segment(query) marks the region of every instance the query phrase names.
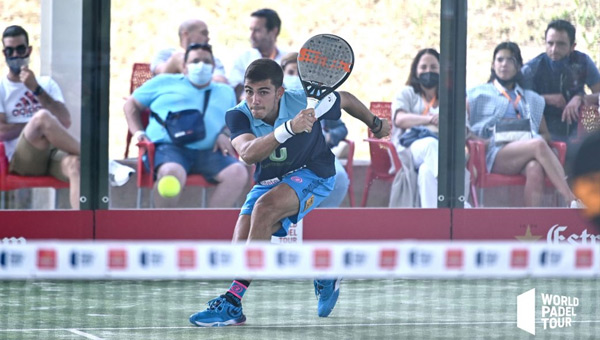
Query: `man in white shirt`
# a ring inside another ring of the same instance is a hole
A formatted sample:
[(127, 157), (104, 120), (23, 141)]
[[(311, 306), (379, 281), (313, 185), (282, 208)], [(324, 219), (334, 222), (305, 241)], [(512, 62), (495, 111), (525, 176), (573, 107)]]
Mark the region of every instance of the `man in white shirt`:
[(70, 201), (72, 208), (79, 209), (80, 164), (80, 143), (66, 129), (71, 125), (71, 117), (65, 105), (62, 93), (56, 82), (49, 77), (38, 77), (27, 67), (32, 48), (29, 44), (27, 32), (20, 26), (14, 25), (6, 28), (2, 34), (3, 51), (9, 70), (8, 75), (0, 79), (0, 141), (4, 142), (9, 161), (9, 172), (25, 176), (36, 176), (49, 175), (70, 183)]
[(236, 60), (228, 76), (230, 85), (235, 88), (236, 96), (240, 102), (244, 96), (243, 89), (243, 82), (246, 69), (253, 61), (262, 58), (268, 58), (280, 63), (282, 57), (287, 53), (277, 48), (276, 41), (281, 29), (281, 21), (278, 15), (274, 10), (265, 8), (256, 11), (251, 14), (250, 29), (250, 40), (252, 45), (252, 49), (247, 50), (240, 55)]
[[(209, 40), (209, 31), (205, 22), (195, 19), (192, 19), (182, 22), (179, 28), (179, 36), (181, 49), (169, 48), (159, 51), (153, 59), (151, 63), (151, 70), (153, 74), (170, 73), (175, 74), (180, 73), (184, 73), (184, 54), (189, 45), (194, 44), (208, 44)], [(223, 64), (218, 58), (215, 58), (215, 67), (212, 80), (215, 82), (228, 83)]]

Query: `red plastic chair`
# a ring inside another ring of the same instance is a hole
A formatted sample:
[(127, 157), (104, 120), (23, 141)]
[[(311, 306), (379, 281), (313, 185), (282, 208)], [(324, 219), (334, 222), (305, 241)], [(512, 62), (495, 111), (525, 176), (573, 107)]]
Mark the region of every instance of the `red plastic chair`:
[[(134, 63), (130, 83), (130, 95), (136, 89), (148, 80), (153, 77), (153, 75), (150, 69), (150, 64), (146, 63)], [(125, 153), (124, 154), (124, 158), (128, 158), (129, 152), (129, 148), (131, 143), (132, 135), (128, 128), (127, 132)], [(150, 112), (148, 109), (141, 112), (141, 121), (143, 126), (146, 127), (149, 122), (149, 118)]]
[(61, 181), (51, 176), (23, 176), (9, 173), (9, 161), (5, 151), (5, 146), (3, 142), (0, 142), (0, 208), (5, 209), (6, 200), (5, 195), (7, 191), (28, 188), (45, 187), (49, 187), (57, 189), (69, 188), (69, 183)]
[(348, 144), (348, 153), (347, 155), (345, 169), (347, 173), (349, 180), (348, 192), (347, 192), (349, 199), (350, 207), (355, 207), (355, 202), (353, 186), (353, 161), (355, 149), (355, 144), (353, 141), (346, 139), (342, 140)]
[[(365, 208), (367, 201), (370, 187), (375, 180), (380, 180), (392, 183), (397, 173), (402, 167), (397, 151), (389, 136), (382, 139), (376, 139), (369, 129), (369, 138), (365, 139), (369, 144), (371, 163), (367, 169), (361, 206)], [(391, 102), (371, 102), (370, 107), (371, 112), (382, 119), (388, 119), (391, 123)]]
[[(154, 165), (155, 145), (151, 142), (142, 141), (137, 143), (139, 150), (137, 162), (137, 183), (138, 189), (136, 206), (140, 208), (143, 194), (142, 192), (143, 188), (148, 188), (152, 191), (154, 184)], [(193, 186), (202, 188), (202, 207), (206, 207), (207, 197), (206, 189), (216, 185), (208, 182), (202, 175), (196, 174), (188, 174), (185, 185), (187, 187)], [(147, 155), (150, 168), (148, 172), (143, 161), (143, 155)], [(152, 195), (151, 197), (151, 205), (152, 203)]]
[[(485, 146), (484, 142), (479, 140), (467, 140), (467, 145), (470, 156), (467, 165), (471, 175), (471, 193), (475, 207), (483, 206), (483, 189), (488, 188), (506, 186), (524, 186), (527, 178), (523, 175), (505, 175), (488, 172), (486, 167)], [(554, 141), (550, 143), (551, 147), (557, 150), (559, 162), (564, 165), (566, 157), (566, 143)], [(546, 186), (553, 186), (551, 182), (546, 177)]]

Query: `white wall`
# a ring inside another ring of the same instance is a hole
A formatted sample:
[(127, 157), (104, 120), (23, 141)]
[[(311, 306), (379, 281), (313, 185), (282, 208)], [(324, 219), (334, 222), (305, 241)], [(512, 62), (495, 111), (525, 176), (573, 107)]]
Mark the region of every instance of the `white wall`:
[[(68, 131), (80, 140), (81, 122), (81, 86), (82, 6), (82, 0), (41, 0), (41, 32), (40, 53), (41, 65), (40, 74), (52, 77), (58, 84), (62, 90), (66, 105), (71, 115), (72, 124)], [(50, 188), (34, 188), (32, 196), (32, 209), (53, 209), (55, 205), (55, 190)], [(59, 208), (69, 204), (67, 202), (59, 204)]]
[(63, 93), (66, 105), (72, 117), (72, 125), (69, 131), (79, 139), (81, 128), (81, 98), (82, 16), (82, 0), (41, 0), (41, 74), (51, 76), (59, 85)]

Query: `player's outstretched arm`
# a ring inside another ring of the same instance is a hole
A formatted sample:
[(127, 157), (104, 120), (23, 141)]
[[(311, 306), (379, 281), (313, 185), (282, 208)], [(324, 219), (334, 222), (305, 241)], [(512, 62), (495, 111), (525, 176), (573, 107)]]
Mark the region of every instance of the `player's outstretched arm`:
[(380, 120), (361, 102), (353, 95), (351, 93), (343, 91), (339, 91), (340, 99), (341, 100), (340, 104), (341, 108), (354, 117), (360, 120), (368, 126), (377, 138), (381, 138), (389, 135), (390, 131), (390, 122), (386, 119)]
[(247, 164), (252, 164), (257, 163), (268, 157), (279, 145), (279, 143), (274, 137), (273, 132), (263, 137), (257, 137), (250, 133), (245, 133), (236, 137), (232, 140), (232, 144), (241, 159)]

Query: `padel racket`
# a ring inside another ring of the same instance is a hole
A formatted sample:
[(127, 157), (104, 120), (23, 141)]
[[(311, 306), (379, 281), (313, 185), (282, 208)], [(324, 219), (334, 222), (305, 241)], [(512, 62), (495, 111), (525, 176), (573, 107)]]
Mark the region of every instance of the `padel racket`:
[(299, 77), (307, 97), (307, 108), (315, 108), (317, 103), (340, 86), (349, 76), (353, 68), (354, 60), (354, 54), (350, 45), (343, 39), (335, 35), (329, 34), (320, 34), (312, 37), (303, 44), (298, 56), (298, 64)]

